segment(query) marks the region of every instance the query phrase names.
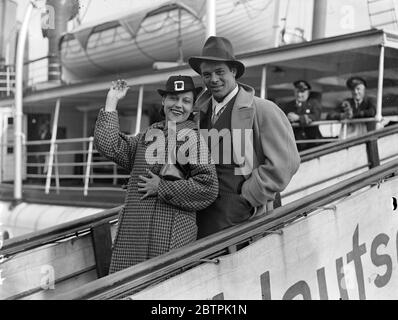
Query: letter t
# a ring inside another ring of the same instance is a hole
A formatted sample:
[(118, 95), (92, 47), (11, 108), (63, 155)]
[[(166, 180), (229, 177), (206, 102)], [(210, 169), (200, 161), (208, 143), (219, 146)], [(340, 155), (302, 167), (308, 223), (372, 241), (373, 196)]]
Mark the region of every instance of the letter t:
[(357, 225), (353, 237), (353, 250), (347, 254), (347, 263), (354, 261), (355, 268), (358, 286), (359, 296), (360, 300), (366, 300), (365, 287), (364, 281), (363, 268), (361, 260), (361, 256), (366, 253), (366, 247), (365, 243), (359, 245), (359, 225)]

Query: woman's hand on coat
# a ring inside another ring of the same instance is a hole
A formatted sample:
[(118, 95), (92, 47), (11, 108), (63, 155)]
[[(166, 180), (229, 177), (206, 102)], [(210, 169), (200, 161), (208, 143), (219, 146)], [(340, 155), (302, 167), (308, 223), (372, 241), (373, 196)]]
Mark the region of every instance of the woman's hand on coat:
[(116, 110), (117, 104), (119, 100), (123, 99), (126, 95), (130, 87), (127, 86), (127, 82), (123, 80), (112, 81), (112, 85), (108, 92), (106, 101), (105, 110), (109, 112), (114, 111)]
[(150, 171), (147, 172), (150, 176), (150, 178), (148, 178), (143, 176), (139, 176), (139, 179), (143, 180), (145, 182), (139, 182), (138, 185), (138, 192), (141, 193), (145, 193), (143, 197), (140, 199), (142, 200), (151, 196), (156, 196), (158, 193), (158, 188), (161, 180), (159, 176), (156, 175)]

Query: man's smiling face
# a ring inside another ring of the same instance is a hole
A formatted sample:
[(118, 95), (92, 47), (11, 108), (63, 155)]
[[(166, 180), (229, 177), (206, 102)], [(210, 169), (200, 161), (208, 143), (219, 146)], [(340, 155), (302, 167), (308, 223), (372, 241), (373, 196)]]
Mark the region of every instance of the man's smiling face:
[(207, 88), (212, 94), (214, 98), (218, 101), (222, 101), (236, 86), (236, 75), (237, 71), (236, 68), (230, 68), (226, 63), (222, 62), (204, 61), (201, 65), (201, 71), (202, 79)]

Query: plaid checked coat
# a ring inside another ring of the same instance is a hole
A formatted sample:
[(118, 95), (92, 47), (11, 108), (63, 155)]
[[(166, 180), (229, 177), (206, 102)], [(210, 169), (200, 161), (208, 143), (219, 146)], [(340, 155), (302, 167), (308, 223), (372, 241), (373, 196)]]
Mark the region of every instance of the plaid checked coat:
[[(161, 143), (167, 157), (167, 139), (157, 139), (153, 141), (146, 141), (146, 136), (152, 131), (148, 129), (158, 129), (167, 135), (164, 122), (155, 124), (142, 133), (134, 137), (128, 137), (119, 131), (118, 111), (108, 112), (101, 108), (96, 124), (94, 137), (97, 149), (104, 156), (130, 172), (130, 176), (123, 210), (119, 214), (119, 222), (111, 259), (110, 273), (113, 273), (192, 242), (196, 240), (197, 233), (196, 216), (196, 211), (206, 208), (215, 200), (218, 194), (218, 181), (214, 165), (208, 159), (203, 163), (203, 157), (210, 157), (206, 144), (197, 143), (200, 136), (195, 123), (191, 121), (176, 124), (177, 135), (183, 129), (194, 129), (189, 131), (193, 134), (198, 147), (196, 156), (201, 157), (201, 162), (189, 162), (190, 179), (185, 180), (171, 181), (161, 180), (157, 195), (140, 200), (143, 194), (138, 192), (139, 175), (148, 176), (146, 170), (150, 170), (157, 175), (164, 164), (148, 164), (153, 162), (150, 156), (157, 156), (156, 152), (146, 152), (153, 150), (156, 143)], [(177, 152), (183, 143), (177, 140)]]

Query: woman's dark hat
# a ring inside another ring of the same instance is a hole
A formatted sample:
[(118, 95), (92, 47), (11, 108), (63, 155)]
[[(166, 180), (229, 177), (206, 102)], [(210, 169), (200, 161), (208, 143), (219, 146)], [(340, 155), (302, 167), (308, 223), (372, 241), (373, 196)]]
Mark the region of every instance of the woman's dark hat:
[(182, 93), (192, 91), (196, 97), (203, 89), (202, 87), (195, 87), (193, 80), (190, 76), (183, 76), (179, 75), (177, 76), (170, 76), (167, 82), (164, 91), (163, 89), (159, 89), (157, 90), (160, 95), (163, 96), (169, 93), (174, 94)]
[(218, 37), (212, 36), (207, 39), (202, 51), (202, 56), (195, 56), (191, 57), (188, 61), (192, 69), (196, 71), (199, 74), (201, 74), (200, 66), (202, 62), (207, 61), (212, 61), (227, 62), (234, 66), (237, 70), (236, 79), (240, 78), (245, 72), (245, 67), (242, 62), (238, 61), (235, 57), (233, 52), (233, 48), (231, 42), (227, 39), (223, 37)]
[(349, 89), (354, 90), (358, 85), (363, 84), (367, 89), (367, 83), (364, 78), (359, 77), (356, 76), (349, 78), (346, 83), (346, 85)]
[(299, 81), (295, 81), (293, 84), (296, 89), (298, 89), (298, 91), (303, 92), (309, 90), (311, 90), (311, 87), (309, 83), (304, 80), (297, 80)]

